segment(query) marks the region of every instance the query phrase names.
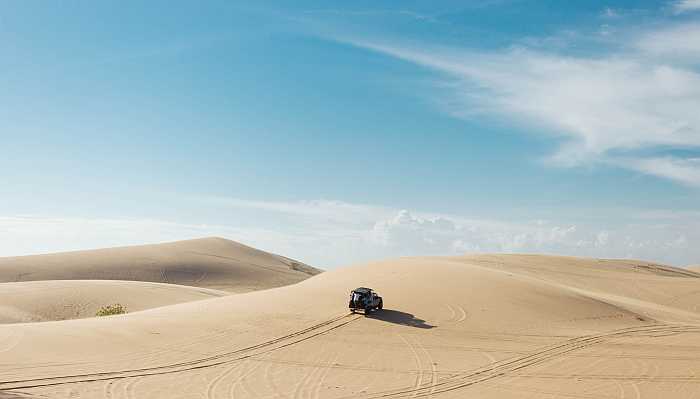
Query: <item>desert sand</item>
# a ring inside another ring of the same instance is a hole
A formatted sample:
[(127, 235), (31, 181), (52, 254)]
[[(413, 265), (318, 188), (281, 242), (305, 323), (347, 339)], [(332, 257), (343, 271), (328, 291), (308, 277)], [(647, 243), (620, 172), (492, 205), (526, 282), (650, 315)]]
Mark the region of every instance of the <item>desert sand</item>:
[(255, 249), (236, 242), (220, 238), (212, 237), (161, 244), (124, 247), (31, 256), (0, 258), (0, 282), (12, 282), (50, 280), (123, 280), (179, 284), (238, 293), (286, 285), (303, 280), (320, 271), (294, 260)]
[(122, 304), (129, 313), (156, 307), (227, 295), (224, 291), (170, 284), (113, 280), (51, 280), (9, 283), (0, 283), (0, 323), (11, 323), (64, 320), (89, 317), (93, 317), (100, 308), (112, 304)]
[[(416, 397), (469, 398), (697, 398), (700, 394), (700, 273), (639, 261), (586, 259), (550, 256), (493, 254), (456, 257), (402, 258), (331, 270), (287, 286), (187, 302), (110, 317), (0, 325), (0, 398), (395, 398)], [(366, 316), (347, 312), (348, 291), (358, 286), (371, 286), (384, 297), (385, 309)]]
[(237, 293), (270, 288), (295, 283), (314, 275), (320, 271), (300, 262), (252, 248), (233, 241), (217, 238), (207, 238), (169, 243), (9, 258), (0, 258), (0, 323), (11, 323), (62, 320), (93, 317), (101, 307), (112, 304), (122, 304), (129, 312)]

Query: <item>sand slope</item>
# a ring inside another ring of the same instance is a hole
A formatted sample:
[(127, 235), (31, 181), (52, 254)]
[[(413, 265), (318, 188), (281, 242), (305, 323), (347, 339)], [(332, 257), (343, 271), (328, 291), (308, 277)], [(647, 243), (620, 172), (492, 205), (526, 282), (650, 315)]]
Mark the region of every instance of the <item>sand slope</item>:
[(118, 303), (124, 305), (129, 312), (220, 296), (230, 293), (246, 292), (296, 283), (318, 273), (318, 270), (291, 259), (254, 249), (232, 241), (218, 238), (206, 238), (171, 243), (9, 258), (0, 258), (0, 323), (10, 323), (57, 320), (92, 317), (101, 306)]
[[(290, 286), (157, 308), (123, 316), (0, 326), (0, 389), (8, 394), (58, 398), (143, 398), (257, 398), (261, 397), (320, 398), (476, 397), (481, 398), (580, 398), (661, 397), (690, 398), (700, 395), (700, 311), (697, 307), (700, 277), (687, 271), (636, 261), (605, 261), (572, 258), (516, 255), (486, 255), (450, 258), (406, 258), (334, 270)], [(369, 317), (347, 314), (347, 290), (362, 285), (374, 287), (384, 296), (386, 310)]]
[(209, 288), (232, 292), (245, 292), (291, 284), (305, 279), (319, 271), (300, 262), (252, 248), (232, 241), (219, 238), (205, 238), (161, 244), (126, 247), (19, 257), (0, 258), (0, 282), (10, 282), (52, 280), (123, 280), (168, 283)]
[(101, 307), (112, 304), (122, 304), (128, 312), (133, 312), (157, 307), (227, 295), (229, 293), (210, 289), (169, 284), (112, 280), (53, 280), (10, 283), (0, 283), (0, 323), (12, 323), (46, 321), (93, 317)]

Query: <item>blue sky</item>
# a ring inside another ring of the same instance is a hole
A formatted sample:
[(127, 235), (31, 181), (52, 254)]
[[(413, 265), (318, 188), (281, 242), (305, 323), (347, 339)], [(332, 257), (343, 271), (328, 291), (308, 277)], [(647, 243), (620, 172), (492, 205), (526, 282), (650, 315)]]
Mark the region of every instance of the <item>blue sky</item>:
[(0, 145), (0, 256), (8, 256), (219, 235), (323, 267), (403, 255), (450, 255), (468, 252), (539, 252), (586, 256), (643, 258), (681, 265), (700, 262), (700, 184), (700, 1), (493, 1), (472, 2), (362, 1), (236, 2), (4, 2), (0, 8)]

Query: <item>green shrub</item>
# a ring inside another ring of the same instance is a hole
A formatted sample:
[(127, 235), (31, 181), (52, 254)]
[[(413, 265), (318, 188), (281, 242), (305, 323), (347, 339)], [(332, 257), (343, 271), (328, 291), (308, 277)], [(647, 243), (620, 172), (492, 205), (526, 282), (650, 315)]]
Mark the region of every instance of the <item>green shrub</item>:
[(104, 306), (99, 309), (96, 314), (96, 316), (107, 316), (112, 315), (125, 314), (126, 313), (126, 309), (123, 305), (116, 303), (118, 304), (113, 304)]

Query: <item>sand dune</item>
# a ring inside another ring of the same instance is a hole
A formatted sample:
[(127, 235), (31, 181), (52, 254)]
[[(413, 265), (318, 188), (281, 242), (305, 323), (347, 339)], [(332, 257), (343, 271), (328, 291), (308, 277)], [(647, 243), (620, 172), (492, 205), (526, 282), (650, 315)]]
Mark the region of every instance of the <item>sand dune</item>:
[[(0, 392), (38, 397), (125, 398), (274, 398), (384, 398), (415, 397), (542, 398), (697, 397), (700, 392), (700, 277), (692, 272), (643, 262), (518, 255), (484, 255), (446, 258), (406, 258), (333, 270), (290, 286), (167, 306), (121, 316), (0, 326)], [(367, 317), (347, 313), (347, 290), (361, 285), (373, 287), (385, 297), (385, 310)]]
[(700, 273), (700, 265), (692, 265), (687, 267), (688, 270), (698, 273)]
[(46, 321), (93, 317), (101, 307), (112, 304), (121, 304), (130, 312), (179, 303), (227, 295), (229, 293), (210, 289), (169, 284), (112, 280), (53, 280), (10, 283), (0, 283), (0, 323), (12, 323)]
[(318, 270), (287, 258), (254, 249), (232, 241), (218, 238), (206, 238), (171, 243), (9, 258), (0, 258), (0, 323), (62, 320), (95, 316), (96, 311), (103, 306), (116, 303), (122, 304), (130, 312), (214, 297), (232, 293), (246, 292), (292, 284), (317, 274)]
[(18, 257), (0, 258), (0, 282), (12, 282), (50, 280), (123, 280), (168, 283), (209, 288), (231, 292), (245, 292), (291, 284), (305, 279), (319, 271), (300, 262), (252, 248), (232, 241), (219, 238), (206, 238), (161, 244), (126, 247)]

